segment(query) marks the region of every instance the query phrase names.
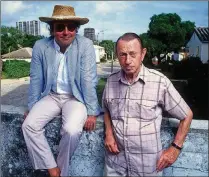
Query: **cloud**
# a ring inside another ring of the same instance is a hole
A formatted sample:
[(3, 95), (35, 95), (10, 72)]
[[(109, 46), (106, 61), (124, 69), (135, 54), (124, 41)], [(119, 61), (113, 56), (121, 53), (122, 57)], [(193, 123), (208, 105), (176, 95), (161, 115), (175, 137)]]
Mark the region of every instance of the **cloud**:
[(167, 11), (174, 11), (172, 10), (179, 11), (184, 11), (182, 10), (189, 11), (195, 9), (194, 7), (188, 4), (190, 2), (184, 2), (184, 4), (181, 2), (177, 2), (179, 1), (174, 2), (170, 1), (171, 2), (155, 1), (143, 1), (139, 3), (142, 5), (154, 6), (152, 7), (157, 8), (158, 8), (164, 11), (166, 10)]
[(167, 9), (174, 10), (174, 9), (177, 10), (181, 11), (184, 10), (191, 10), (194, 8), (185, 4), (184, 5), (179, 2), (180, 3), (176, 2), (175, 4), (171, 3), (154, 3), (153, 5), (156, 7), (165, 9), (169, 8)]
[(116, 1), (112, 2), (108, 1), (109, 2), (103, 1), (99, 1), (97, 2), (96, 3), (96, 10), (95, 8), (96, 13), (101, 14), (99, 15), (104, 15), (112, 13), (117, 13), (123, 11), (124, 11), (130, 7), (130, 3), (125, 2), (121, 1)]
[(30, 6), (28, 6), (24, 5), (22, 1), (2, 1), (2, 13), (5, 14), (11, 15), (15, 13), (23, 10), (27, 8), (30, 8)]

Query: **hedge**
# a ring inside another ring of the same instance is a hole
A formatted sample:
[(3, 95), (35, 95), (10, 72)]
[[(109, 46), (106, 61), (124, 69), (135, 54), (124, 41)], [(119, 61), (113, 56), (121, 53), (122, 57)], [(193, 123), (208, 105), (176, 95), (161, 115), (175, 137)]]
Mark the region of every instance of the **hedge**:
[(8, 60), (4, 62), (3, 63), (2, 72), (3, 78), (19, 78), (29, 76), (30, 68), (30, 63), (25, 61), (15, 60)]

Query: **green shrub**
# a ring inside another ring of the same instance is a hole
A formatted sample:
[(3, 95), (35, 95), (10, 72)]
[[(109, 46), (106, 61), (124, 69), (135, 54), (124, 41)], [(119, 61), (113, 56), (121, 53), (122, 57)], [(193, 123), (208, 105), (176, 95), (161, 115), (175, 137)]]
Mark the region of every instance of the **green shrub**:
[(99, 104), (102, 105), (102, 96), (103, 92), (107, 79), (105, 78), (100, 78), (98, 82), (97, 89), (97, 93)]
[(19, 78), (29, 76), (30, 68), (30, 63), (25, 61), (15, 60), (8, 60), (4, 62), (3, 61), (3, 65), (2, 70), (4, 74), (4, 78)]
[(103, 56), (100, 60), (101, 63), (105, 63), (107, 61), (105, 56)]

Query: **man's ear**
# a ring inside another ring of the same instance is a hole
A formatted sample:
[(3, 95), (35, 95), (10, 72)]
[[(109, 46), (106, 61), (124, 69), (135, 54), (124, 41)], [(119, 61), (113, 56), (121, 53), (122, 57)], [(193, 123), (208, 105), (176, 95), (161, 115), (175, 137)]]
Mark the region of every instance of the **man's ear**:
[(147, 49), (145, 48), (142, 49), (141, 61), (143, 61), (145, 56), (147, 52)]

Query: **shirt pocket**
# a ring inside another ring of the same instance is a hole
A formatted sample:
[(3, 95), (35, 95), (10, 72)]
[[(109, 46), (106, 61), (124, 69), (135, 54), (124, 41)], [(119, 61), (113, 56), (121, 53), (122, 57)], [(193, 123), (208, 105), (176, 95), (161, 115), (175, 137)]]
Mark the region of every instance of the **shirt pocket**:
[(117, 99), (117, 98), (115, 99), (110, 99), (108, 103), (109, 113), (110, 111), (111, 119), (115, 120), (113, 119), (121, 119), (123, 115), (123, 108), (124, 106), (121, 99)]
[(134, 105), (135, 110), (136, 109), (138, 121), (139, 120), (143, 122), (144, 120), (144, 122), (151, 121), (155, 120), (157, 118), (156, 113), (156, 111), (157, 105), (155, 101), (143, 101), (145, 102), (141, 101), (143, 102), (141, 103), (136, 102)]

